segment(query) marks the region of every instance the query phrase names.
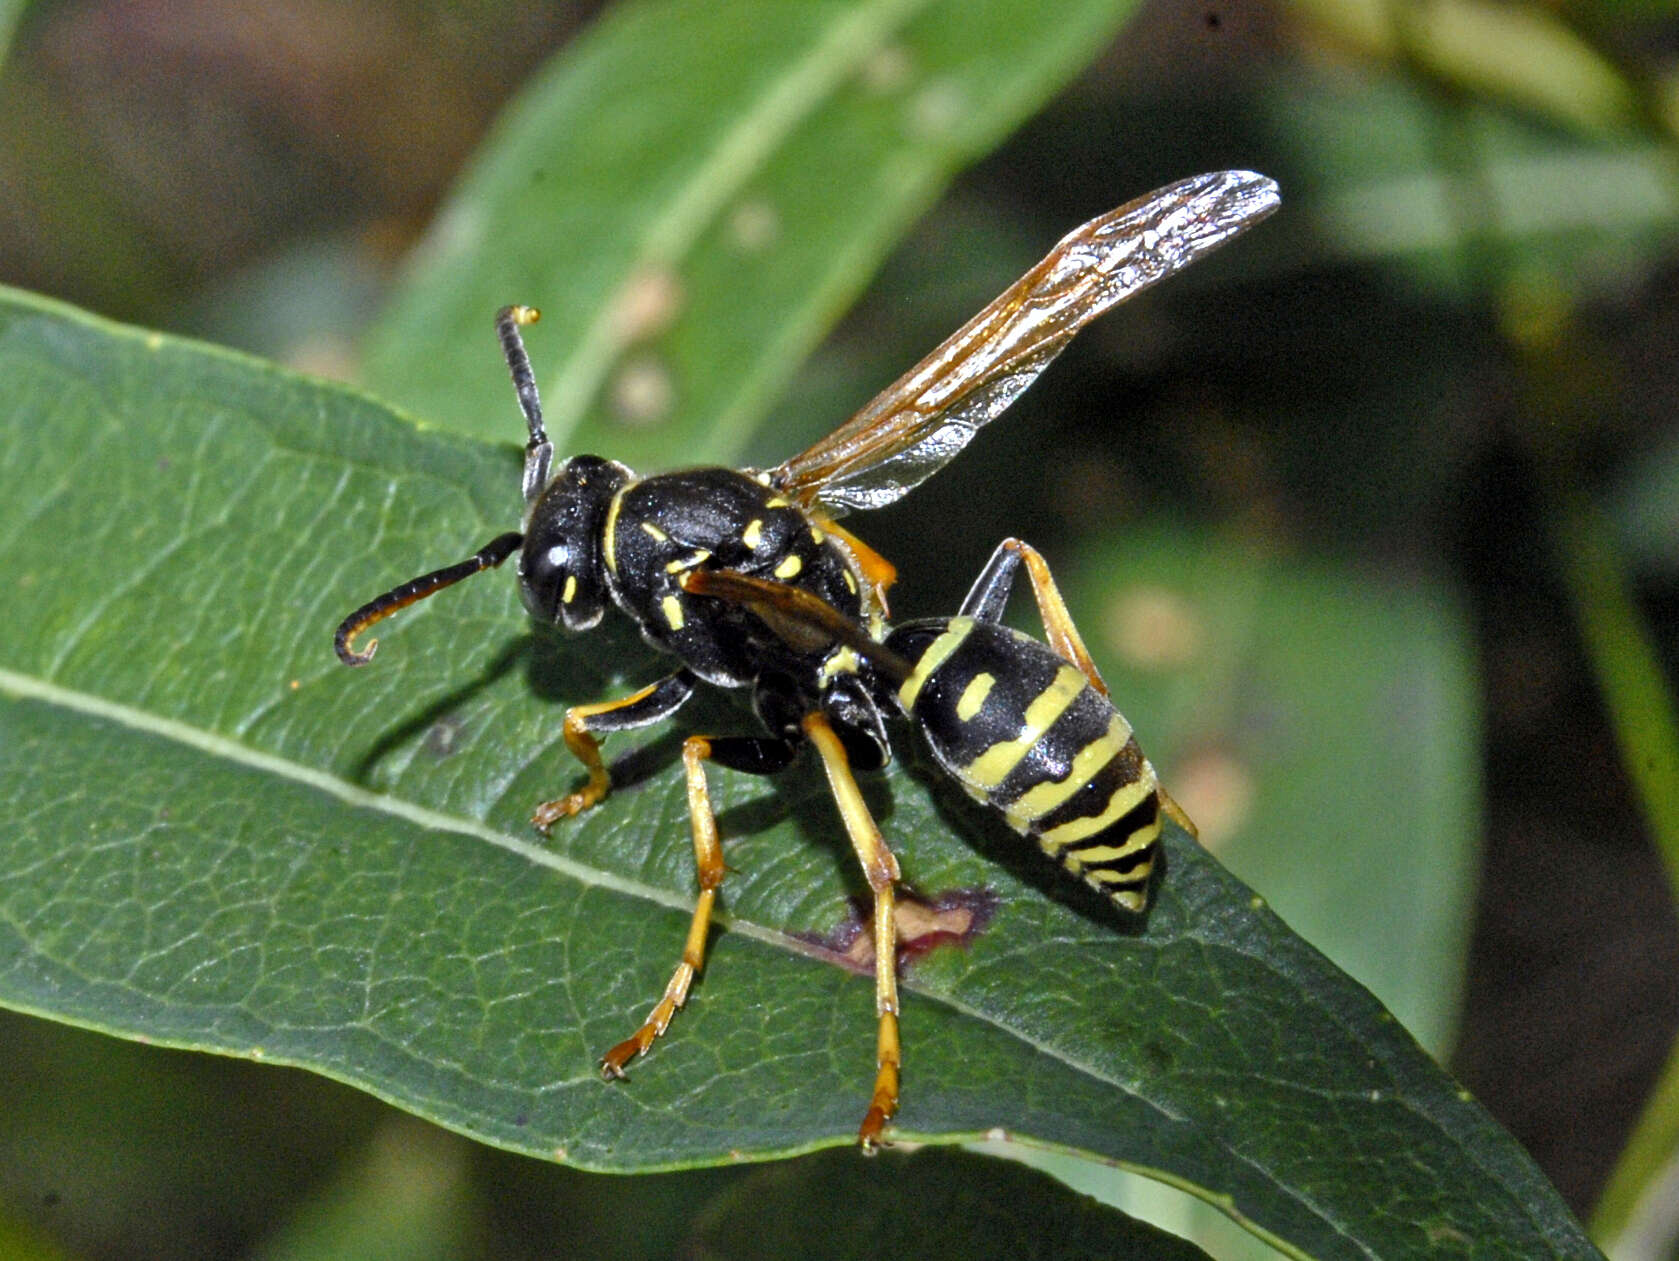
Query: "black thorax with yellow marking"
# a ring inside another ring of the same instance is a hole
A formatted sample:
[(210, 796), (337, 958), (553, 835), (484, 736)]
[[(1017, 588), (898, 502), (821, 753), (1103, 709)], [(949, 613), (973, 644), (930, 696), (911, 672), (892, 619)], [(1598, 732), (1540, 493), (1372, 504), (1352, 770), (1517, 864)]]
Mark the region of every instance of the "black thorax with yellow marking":
[(854, 620), (864, 615), (862, 581), (848, 550), (793, 504), (755, 477), (719, 466), (636, 479), (615, 492), (607, 508), (602, 539), (603, 578), (615, 604), (636, 622), (648, 644), (678, 656), (700, 679), (724, 687), (745, 687), (769, 672), (815, 672), (811, 684), (819, 683), (821, 663), (791, 651), (740, 609), (718, 600), (690, 595), (681, 585), (684, 575), (698, 569), (725, 570), (804, 589)]

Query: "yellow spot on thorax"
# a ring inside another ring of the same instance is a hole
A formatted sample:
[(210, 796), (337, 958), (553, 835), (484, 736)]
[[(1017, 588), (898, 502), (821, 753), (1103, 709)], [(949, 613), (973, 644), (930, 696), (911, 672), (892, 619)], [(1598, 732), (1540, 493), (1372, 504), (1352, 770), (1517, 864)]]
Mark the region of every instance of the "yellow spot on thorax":
[(650, 522), (644, 521), (640, 523), (642, 530), (656, 541), (661, 542), (668, 541), (668, 535), (656, 525)]
[(695, 568), (704, 563), (712, 554), (709, 550), (701, 548), (687, 557), (674, 560), (667, 562), (664, 570), (668, 573), (675, 574), (690, 569)]
[(569, 604), (574, 598), (577, 588), (577, 580), (575, 575), (568, 575), (564, 587), (562, 597), (563, 602)]
[(776, 566), (774, 573), (776, 577), (785, 581), (790, 580), (802, 570), (802, 560), (795, 554), (789, 554)]
[(741, 535), (742, 541), (747, 548), (755, 550), (761, 545), (763, 523), (762, 519), (754, 518), (744, 528)]
[(861, 663), (857, 654), (851, 647), (841, 647), (829, 655), (821, 667), (820, 676), (823, 680), (830, 680), (839, 674), (854, 674), (858, 672)]
[(971, 721), (979, 712), (996, 682), (995, 676), (989, 673), (981, 672), (974, 677), (964, 689), (956, 707), (956, 716), (963, 722)]
[(666, 595), (661, 602), (662, 613), (670, 629), (674, 632), (682, 629), (685, 621), (679, 597), (675, 595)]

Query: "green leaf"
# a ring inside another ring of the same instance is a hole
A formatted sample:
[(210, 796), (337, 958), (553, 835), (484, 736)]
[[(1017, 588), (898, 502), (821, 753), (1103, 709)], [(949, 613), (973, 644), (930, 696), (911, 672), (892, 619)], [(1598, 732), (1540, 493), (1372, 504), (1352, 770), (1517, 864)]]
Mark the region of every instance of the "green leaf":
[(1629, 561), (1648, 576), (1669, 580), (1679, 565), (1679, 434), (1657, 434), (1648, 449), (1629, 457), (1629, 466), (1621, 478), (1608, 506), (1616, 529), (1616, 543), (1626, 553)]
[[(1137, 1261), (1193, 1261), (1208, 1255), (1194, 1246), (1071, 1191), (1047, 1175), (1014, 1163), (950, 1149), (930, 1148), (908, 1156), (886, 1153), (874, 1161), (861, 1161), (833, 1151), (769, 1167), (731, 1187), (698, 1216), (685, 1255), (750, 1259), (796, 1256), (816, 1261), (842, 1261), (846, 1258), (958, 1256), (976, 1261), (992, 1258), (1133, 1258)], [(906, 1201), (917, 1206), (913, 1214), (901, 1211)]]
[(0, 0), (0, 68), (4, 67), (6, 58), (10, 51), (16, 29), (24, 8), (24, 0)]
[(507, 302), (534, 303), (545, 312), (535, 366), (558, 449), (606, 451), (634, 467), (732, 461), (798, 363), (857, 294), (891, 245), (960, 167), (988, 149), (1104, 46), (1135, 0), (1066, 0), (1047, 15), (1035, 0), (870, 0), (787, 5), (773, 0), (665, 0), (617, 6), (531, 83), (504, 118), (432, 230), (406, 283), (368, 339), (365, 379), (381, 393), (462, 432), (503, 441), (518, 435), (505, 399), (505, 375), (489, 346), (489, 316)]
[(374, 1257), (400, 1261), (445, 1261), (468, 1254), (474, 1213), (464, 1146), (440, 1130), (405, 1119), (369, 1145), (362, 1157), (341, 1170), (328, 1185), (315, 1187), (292, 1218), (250, 1253), (254, 1261), (337, 1261), (345, 1257)]
[[(845, 925), (862, 885), (813, 765), (769, 780), (714, 774), (729, 873), (722, 896), (729, 914), (689, 1008), (626, 1085), (600, 1082), (593, 1057), (637, 1024), (681, 953), (694, 884), (674, 735), (650, 735), (625, 767), (628, 786), (544, 844), (524, 822), (532, 805), (576, 780), (558, 733), (561, 705), (617, 692), (657, 668), (623, 630), (566, 645), (529, 630), (507, 575), (484, 576), (402, 615), (372, 667), (351, 673), (332, 659), (329, 631), (345, 611), (398, 579), (461, 556), (517, 521), (517, 450), (414, 429), (368, 399), (228, 354), (117, 328), (17, 295), (0, 304), (0, 474), (0, 560), (12, 588), (0, 637), (0, 797), (11, 825), (0, 839), (0, 999), (17, 1008), (147, 1040), (308, 1066), (488, 1142), (597, 1169), (652, 1170), (850, 1143), (873, 1067), (872, 987), (810, 942)], [(1079, 900), (1007, 831), (906, 757), (867, 792), (912, 886), (927, 894), (985, 887), (998, 899), (995, 917), (964, 949), (933, 950), (906, 971), (904, 1138), (948, 1140), (994, 1132), (1124, 1163), (1196, 1190), (1254, 1228), (1315, 1256), (1409, 1255), (1445, 1245), (1488, 1256), (1595, 1255), (1535, 1166), (1362, 989), (1335, 970), (1185, 836), (1170, 834), (1160, 900), (1139, 932)], [(695, 716), (702, 729), (745, 721), (720, 704)]]
[[(1679, 905), (1679, 716), (1651, 627), (1642, 617), (1609, 520), (1587, 496), (1577, 493), (1554, 493), (1550, 509), (1556, 563), (1579, 625), (1579, 632), (1615, 734), (1626, 779), (1634, 790), (1650, 837), (1665, 868), (1674, 902)], [(1662, 1185), (1679, 1141), (1679, 1048), (1674, 1048), (1654, 1086), (1604, 1188), (1592, 1219), (1596, 1236), (1621, 1243), (1643, 1198), (1663, 1195)]]
[(1377, 0), (1294, 0), (1294, 6), (1328, 29), (1335, 38), (1445, 80), (1460, 91), (1510, 101), (1555, 124), (1588, 133), (1615, 134), (1631, 130), (1638, 116), (1635, 93), (1624, 72), (1563, 18), (1544, 6), (1528, 4), (1492, 4), (1479, 0), (1456, 0), (1397, 17)]
[(1500, 110), (1474, 96), (1445, 102), (1404, 74), (1377, 69), (1357, 78), (1296, 73), (1274, 79), (1262, 110), (1274, 120), (1300, 174), (1292, 207), (1313, 217), (1323, 253), (1355, 260), (1390, 259), (1407, 279), (1435, 289), (1472, 294), (1483, 283), (1488, 257), (1517, 261), (1520, 279), (1584, 296), (1630, 272), (1641, 273), (1665, 256), (1679, 213), (1679, 199), (1667, 174), (1668, 147), (1633, 136), (1593, 144)]

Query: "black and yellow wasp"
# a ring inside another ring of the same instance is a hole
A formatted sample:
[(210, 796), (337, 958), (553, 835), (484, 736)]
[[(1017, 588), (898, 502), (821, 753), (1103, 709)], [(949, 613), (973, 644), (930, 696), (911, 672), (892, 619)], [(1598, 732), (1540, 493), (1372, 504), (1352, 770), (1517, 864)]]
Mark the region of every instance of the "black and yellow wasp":
[[(356, 610), (336, 629), (335, 651), (347, 665), (366, 664), (378, 641), (356, 652), (354, 638), (391, 613), (519, 553), (520, 592), (530, 613), (571, 633), (592, 629), (611, 605), (633, 620), (648, 643), (677, 659), (676, 670), (623, 699), (568, 709), (562, 734), (588, 775), (580, 790), (537, 806), (532, 822), (544, 829), (601, 801), (611, 785), (599, 739), (673, 716), (701, 683), (747, 689), (765, 735), (688, 736), (683, 747), (699, 892), (681, 962), (644, 1024), (602, 1057), (603, 1074), (615, 1078), (664, 1031), (702, 966), (710, 918), (725, 870), (703, 764), (710, 761), (753, 774), (783, 770), (806, 743), (814, 746), (873, 896), (878, 1037), (877, 1076), (858, 1140), (872, 1148), (898, 1106), (899, 1060), (895, 898), (898, 866), (865, 805), (853, 772), (881, 768), (891, 757), (884, 716), (899, 712), (921, 728), (940, 766), (1063, 865), (1131, 912), (1145, 910), (1161, 810), (1178, 813), (1112, 703), (1039, 553), (1013, 539), (999, 546), (956, 617), (889, 624), (885, 596), (894, 568), (835, 519), (847, 511), (891, 504), (942, 467), (1026, 388), (1086, 322), (1267, 217), (1280, 203), (1275, 183), (1251, 172), (1225, 171), (1178, 181), (1083, 225), (938, 348), (829, 436), (772, 470), (697, 468), (640, 478), (622, 464), (592, 455), (575, 455), (556, 466), (519, 327), (538, 318), (530, 307), (506, 307), (495, 321), (527, 426), (522, 530), (501, 535), (464, 562), (412, 579)], [(1048, 643), (1003, 627), (1001, 611), (1022, 562), (1037, 600)]]

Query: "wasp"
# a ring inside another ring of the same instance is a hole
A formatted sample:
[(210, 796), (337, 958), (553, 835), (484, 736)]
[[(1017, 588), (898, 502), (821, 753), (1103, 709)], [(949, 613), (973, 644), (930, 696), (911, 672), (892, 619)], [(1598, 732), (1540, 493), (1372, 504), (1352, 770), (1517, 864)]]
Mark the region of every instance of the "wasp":
[[(778, 773), (812, 745), (872, 894), (877, 1026), (877, 1073), (858, 1139), (872, 1150), (898, 1107), (900, 1067), (895, 900), (900, 867), (865, 805), (855, 774), (882, 768), (892, 757), (885, 717), (902, 714), (920, 729), (940, 767), (1063, 865), (1129, 912), (1144, 912), (1162, 811), (1186, 824), (1113, 704), (1039, 552), (1012, 538), (997, 548), (955, 617), (890, 623), (886, 594), (896, 575), (892, 564), (837, 521), (847, 512), (892, 504), (946, 464), (1025, 389), (1086, 323), (1267, 217), (1280, 203), (1275, 182), (1247, 171), (1226, 171), (1180, 180), (1082, 225), (952, 336), (827, 437), (773, 469), (695, 468), (642, 477), (612, 459), (578, 454), (556, 464), (521, 329), (539, 317), (533, 307), (504, 307), (495, 324), (527, 428), (521, 529), (498, 536), (466, 560), (405, 582), (352, 612), (335, 631), (334, 650), (345, 665), (366, 665), (378, 642), (353, 647), (360, 633), (395, 612), (518, 554), (519, 592), (532, 617), (573, 634), (592, 629), (611, 607), (631, 619), (649, 645), (676, 659), (676, 669), (623, 698), (568, 709), (562, 737), (587, 774), (578, 790), (536, 806), (531, 819), (540, 830), (597, 805), (612, 786), (600, 740), (672, 717), (703, 683), (748, 691), (761, 734), (688, 736), (682, 746), (698, 891), (680, 964), (642, 1025), (601, 1058), (603, 1076), (615, 1079), (665, 1031), (703, 965), (710, 922), (725, 870), (705, 764), (756, 774)], [(1005, 628), (1002, 610), (1022, 564), (1038, 603), (1044, 641)]]

